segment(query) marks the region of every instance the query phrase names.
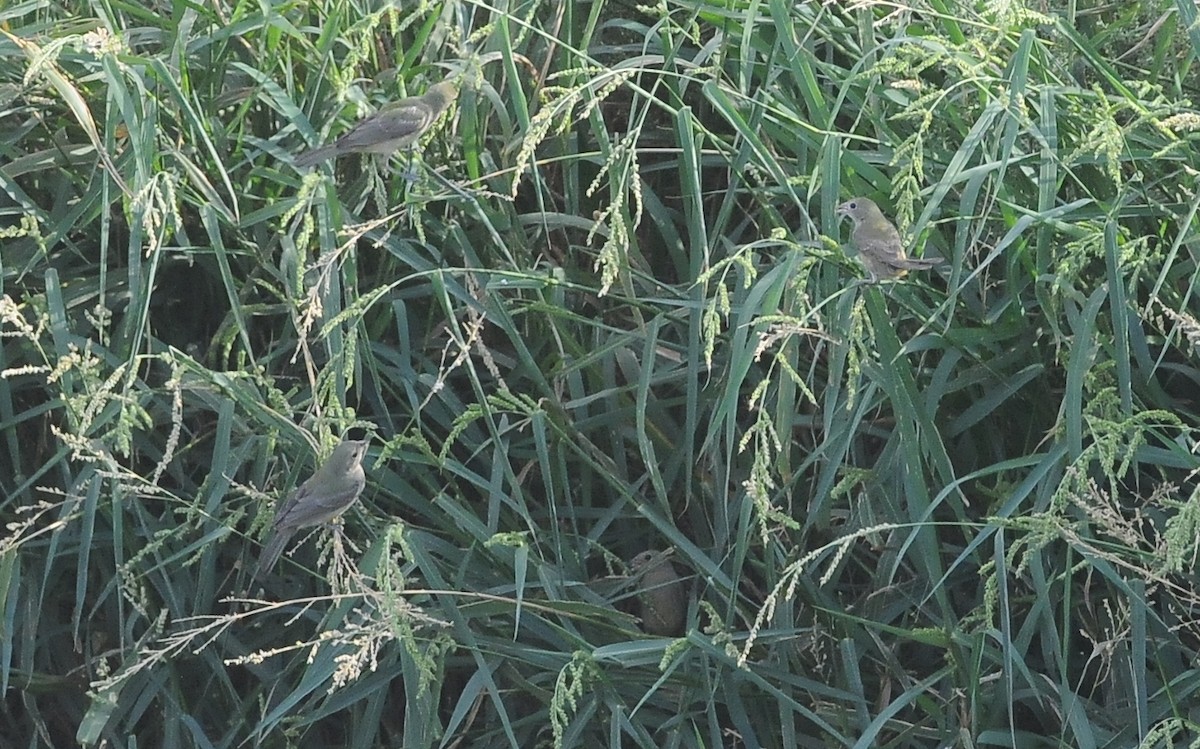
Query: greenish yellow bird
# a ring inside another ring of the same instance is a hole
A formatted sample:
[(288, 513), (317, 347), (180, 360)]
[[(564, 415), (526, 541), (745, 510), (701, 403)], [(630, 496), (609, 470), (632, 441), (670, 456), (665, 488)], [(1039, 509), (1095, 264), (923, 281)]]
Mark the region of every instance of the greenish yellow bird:
[(839, 205), (836, 209), (837, 216), (849, 216), (853, 221), (852, 238), (872, 282), (902, 278), (910, 270), (925, 270), (944, 262), (941, 257), (911, 258), (907, 257), (899, 232), (872, 200), (861, 197), (856, 197)]
[(631, 560), (630, 567), (633, 574), (640, 578), (640, 605), (639, 612), (643, 628), (649, 634), (660, 636), (676, 636), (682, 632), (687, 612), (687, 595), (684, 583), (665, 553), (648, 550), (640, 553)]
[(445, 111), (456, 98), (458, 89), (454, 83), (444, 81), (433, 86), (421, 96), (408, 97), (386, 105), (377, 112), (363, 119), (349, 131), (330, 144), (304, 152), (295, 158), (294, 163), (299, 168), (306, 168), (328, 159), (351, 153), (367, 153), (387, 155), (413, 145)]
[(361, 464), (368, 442), (345, 440), (340, 443), (317, 471), (288, 497), (278, 509), (272, 527), (272, 534), (264, 550), (250, 585), (272, 569), (292, 536), (301, 528), (327, 522), (338, 516), (352, 505), (360, 495), (365, 485), (365, 473)]

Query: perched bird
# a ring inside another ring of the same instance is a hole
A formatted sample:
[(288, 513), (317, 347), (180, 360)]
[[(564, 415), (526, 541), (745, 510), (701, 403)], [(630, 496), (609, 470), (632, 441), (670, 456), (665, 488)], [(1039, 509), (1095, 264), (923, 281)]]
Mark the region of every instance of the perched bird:
[(291, 537), (301, 528), (328, 522), (353, 505), (365, 486), (365, 475), (361, 463), (368, 441), (345, 440), (340, 443), (317, 471), (288, 497), (278, 509), (272, 527), (272, 535), (263, 552), (250, 585), (272, 569)]
[(640, 580), (640, 616), (644, 630), (650, 634), (660, 636), (677, 636), (682, 630), (687, 612), (687, 596), (684, 583), (665, 553), (648, 550), (640, 553), (631, 560), (630, 569)]
[(306, 168), (324, 160), (351, 153), (368, 153), (388, 155), (398, 150), (412, 146), (451, 104), (457, 96), (457, 85), (446, 80), (433, 86), (421, 96), (408, 97), (386, 105), (377, 112), (363, 119), (350, 130), (332, 143), (300, 154), (293, 161), (298, 168)]
[(875, 203), (867, 198), (857, 197), (843, 203), (836, 208), (837, 216), (850, 216), (853, 222), (852, 238), (873, 283), (883, 279), (897, 279), (906, 275), (909, 270), (929, 269), (945, 261), (941, 257), (908, 258), (896, 227), (887, 219)]

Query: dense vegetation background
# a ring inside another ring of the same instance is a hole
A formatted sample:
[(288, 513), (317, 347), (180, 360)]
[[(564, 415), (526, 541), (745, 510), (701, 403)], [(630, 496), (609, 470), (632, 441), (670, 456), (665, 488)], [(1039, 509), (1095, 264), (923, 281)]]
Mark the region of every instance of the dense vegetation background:
[[(4, 746), (803, 747), (1167, 747), (1200, 743), (1200, 305), (1195, 294), (1200, 254), (1200, 25), (1194, 0), (1057, 3), (590, 2), (58, 3), (16, 0), (0, 7), (0, 507), (0, 679)], [(245, 591), (275, 506), (347, 432), (370, 434), (367, 489), (340, 532), (302, 533), (262, 590)], [(459, 101), (422, 142), (412, 181), (402, 156), (386, 171), (355, 155), (304, 175), (290, 160), (398, 96), (420, 92), (449, 73), (463, 77)], [(946, 267), (885, 286), (864, 285), (833, 208), (855, 194), (884, 204), (918, 253), (948, 257)], [(671, 549), (692, 597), (681, 639), (643, 636), (625, 561), (644, 549)]]

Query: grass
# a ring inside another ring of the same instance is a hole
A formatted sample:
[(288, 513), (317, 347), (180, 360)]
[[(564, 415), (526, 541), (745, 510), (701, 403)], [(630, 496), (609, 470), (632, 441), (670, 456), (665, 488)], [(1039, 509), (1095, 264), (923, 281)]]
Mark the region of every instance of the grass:
[[(325, 5), (17, 4), (0, 9), (0, 466), (0, 613), (0, 733), (23, 745), (316, 746), (1175, 747), (1200, 742), (1197, 604), (1197, 209), (1197, 8), (1186, 0), (1100, 6), (735, 2), (372, 5), (346, 0)], [(460, 99), (420, 142), (415, 182), (353, 155), (304, 175), (290, 161), (396, 97), (419, 93), (448, 74), (462, 76)], [(347, 431), (370, 435), (367, 491), (338, 528), (301, 532), (261, 590), (246, 590), (279, 498), (301, 483)], [(950, 265), (885, 286), (864, 285), (833, 208), (855, 194), (883, 204), (918, 254), (946, 256)], [(676, 639), (642, 635), (628, 560), (645, 549), (670, 549), (691, 593), (686, 630)]]

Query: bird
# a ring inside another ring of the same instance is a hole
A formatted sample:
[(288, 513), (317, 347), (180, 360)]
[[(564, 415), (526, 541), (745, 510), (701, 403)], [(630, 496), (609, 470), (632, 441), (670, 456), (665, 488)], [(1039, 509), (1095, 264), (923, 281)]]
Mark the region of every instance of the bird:
[(640, 607), (639, 612), (643, 629), (649, 634), (660, 636), (676, 636), (682, 631), (687, 611), (687, 596), (683, 581), (665, 553), (647, 549), (634, 557), (629, 564), (632, 573), (640, 578)]
[(872, 200), (857, 196), (837, 206), (836, 211), (837, 216), (848, 216), (853, 220), (852, 238), (872, 282), (902, 278), (911, 270), (922, 270), (931, 268), (943, 262), (942, 257), (908, 258), (898, 231)]
[(365, 485), (365, 474), (361, 463), (369, 441), (344, 440), (336, 446), (332, 453), (318, 469), (279, 506), (272, 525), (272, 534), (261, 556), (251, 581), (251, 585), (272, 569), (292, 536), (301, 528), (324, 523), (333, 519), (350, 507), (360, 495)]
[(431, 87), (421, 96), (407, 97), (391, 103), (360, 121), (349, 131), (330, 144), (306, 151), (295, 157), (294, 164), (299, 168), (307, 168), (328, 159), (351, 153), (368, 153), (386, 155), (413, 145), (453, 102), (459, 91), (455, 83), (444, 81)]

